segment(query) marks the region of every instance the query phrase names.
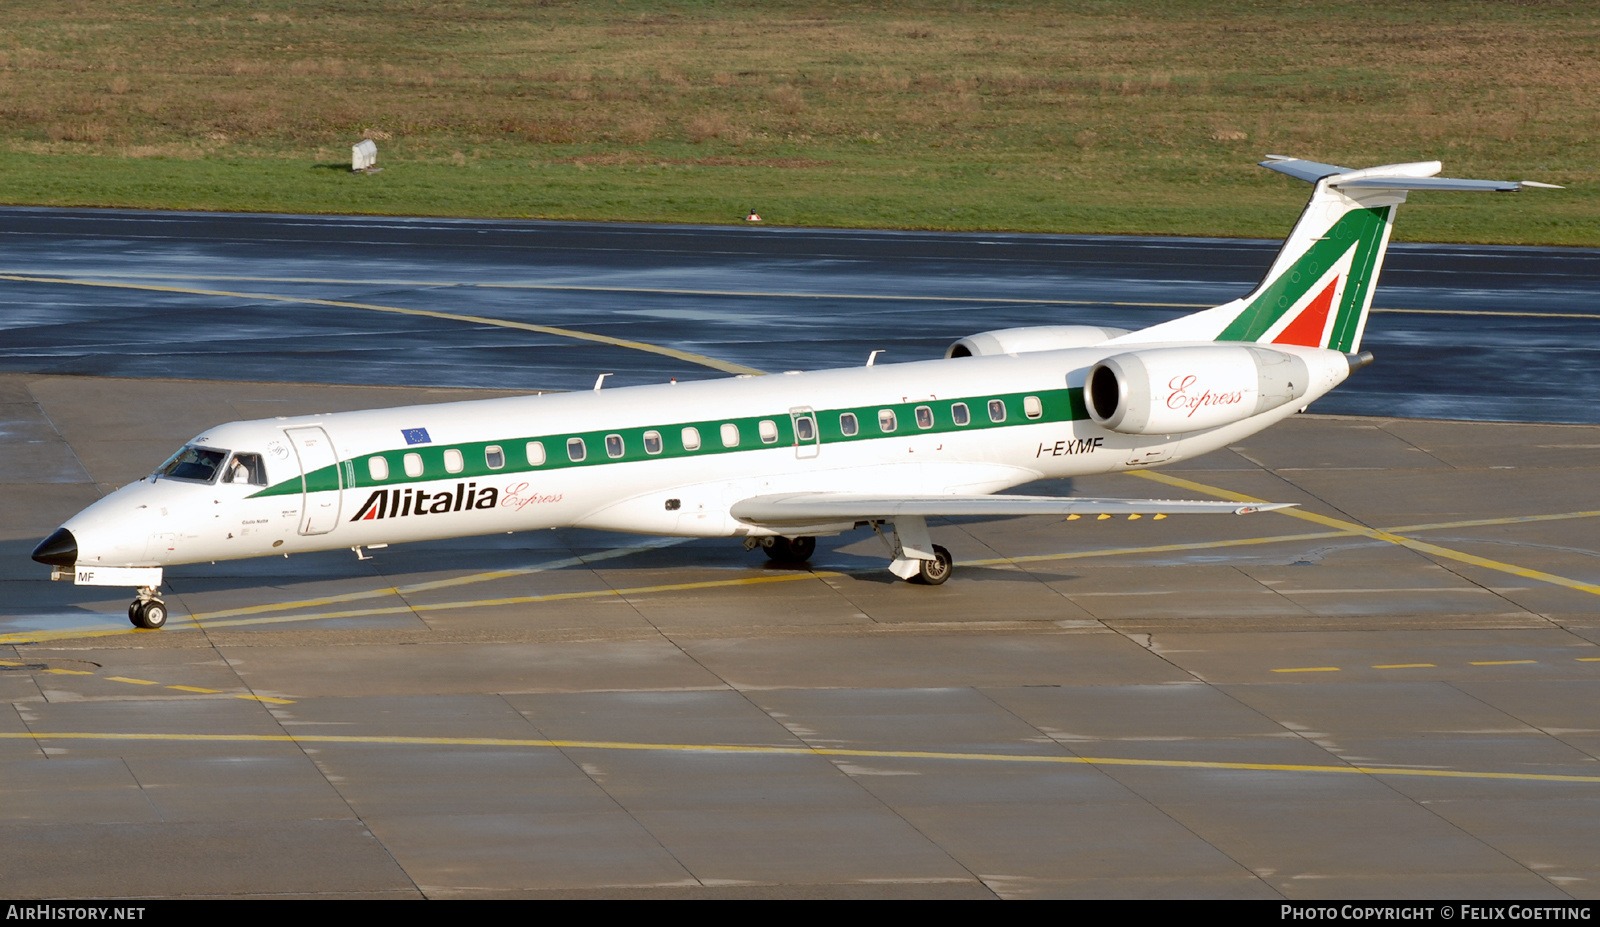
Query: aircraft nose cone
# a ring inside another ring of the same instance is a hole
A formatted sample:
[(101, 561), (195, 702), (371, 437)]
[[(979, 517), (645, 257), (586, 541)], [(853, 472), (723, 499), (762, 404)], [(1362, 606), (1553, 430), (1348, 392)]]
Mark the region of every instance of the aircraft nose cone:
[(32, 554), (32, 559), (38, 562), (54, 566), (72, 567), (78, 560), (78, 547), (76, 539), (66, 528), (59, 528), (35, 548)]

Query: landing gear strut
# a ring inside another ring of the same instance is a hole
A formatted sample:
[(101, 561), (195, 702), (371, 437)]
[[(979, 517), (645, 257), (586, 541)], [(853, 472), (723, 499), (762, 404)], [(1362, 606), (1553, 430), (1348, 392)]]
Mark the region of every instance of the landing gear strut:
[(136, 627), (146, 629), (159, 629), (165, 625), (168, 615), (166, 604), (156, 596), (157, 588), (148, 586), (138, 588), (138, 597), (129, 605), (128, 614), (130, 622)]

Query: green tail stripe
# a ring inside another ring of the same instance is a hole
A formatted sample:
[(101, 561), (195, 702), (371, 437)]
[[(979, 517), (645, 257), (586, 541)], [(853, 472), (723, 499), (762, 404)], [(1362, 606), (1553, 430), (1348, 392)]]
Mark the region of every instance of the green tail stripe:
[(1330, 334), (1329, 347), (1347, 353), (1353, 350), (1361, 319), (1375, 282), (1377, 266), (1380, 258), (1384, 231), (1392, 217), (1395, 205), (1362, 210), (1375, 215), (1377, 224), (1375, 234), (1361, 238), (1353, 261), (1349, 280), (1333, 327)]
[(1218, 341), (1256, 342), (1297, 303), (1301, 300), (1324, 272), (1352, 248), (1356, 249), (1350, 276), (1333, 330), (1330, 346), (1348, 351), (1359, 322), (1360, 311), (1372, 282), (1372, 271), (1376, 263), (1382, 238), (1392, 206), (1350, 210), (1344, 215), (1289, 268), (1270, 283), (1217, 337)]

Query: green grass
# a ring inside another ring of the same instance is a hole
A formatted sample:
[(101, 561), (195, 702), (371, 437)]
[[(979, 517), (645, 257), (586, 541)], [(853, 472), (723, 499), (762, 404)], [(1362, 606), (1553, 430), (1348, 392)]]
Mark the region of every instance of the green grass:
[[(1267, 151), (1356, 166), (1439, 157), (1450, 175), (1563, 182), (1572, 188), (1506, 197), (1417, 193), (1397, 225), (1397, 239), (1595, 245), (1600, 14), (1591, 4), (1466, 2), (1224, 3), (1198, 2), (791, 3), (257, 2), (131, 0), (113, 7), (61, 0), (15, 0), (0, 11), (0, 202), (47, 205), (732, 223), (753, 207), (773, 224), (1279, 237), (1288, 227), (1307, 187), (1253, 167)], [(383, 173), (349, 175), (348, 145), (373, 135)]]

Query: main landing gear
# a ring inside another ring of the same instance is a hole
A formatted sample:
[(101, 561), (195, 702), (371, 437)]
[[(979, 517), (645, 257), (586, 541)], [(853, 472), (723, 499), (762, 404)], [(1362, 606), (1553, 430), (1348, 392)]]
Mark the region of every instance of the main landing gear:
[[(954, 560), (947, 548), (931, 543), (924, 517), (902, 516), (892, 520), (893, 534), (886, 536), (882, 528), (889, 522), (875, 520), (866, 522), (885, 544), (891, 557), (890, 571), (899, 578), (913, 584), (935, 586), (944, 584), (953, 574)], [(807, 562), (816, 550), (816, 537), (763, 536), (745, 538), (745, 548), (753, 550), (759, 546), (776, 565), (797, 565)]]
[(944, 584), (953, 573), (953, 558), (946, 548), (932, 543), (923, 516), (902, 516), (893, 519), (893, 542), (883, 534), (880, 522), (873, 521), (870, 526), (889, 549), (892, 560), (889, 569), (897, 577), (914, 584), (935, 586)]
[(759, 542), (768, 558), (776, 564), (799, 564), (807, 562), (816, 550), (816, 537), (806, 537), (790, 538), (777, 536), (761, 538)]
[(135, 627), (154, 630), (163, 627), (167, 620), (168, 613), (166, 604), (156, 596), (157, 588), (148, 586), (139, 587), (137, 598), (129, 605), (128, 614), (129, 620)]
[(953, 573), (953, 559), (948, 550), (938, 545), (933, 545), (932, 552), (935, 556), (933, 560), (916, 560), (918, 572), (906, 580), (911, 583), (934, 586), (944, 584)]

